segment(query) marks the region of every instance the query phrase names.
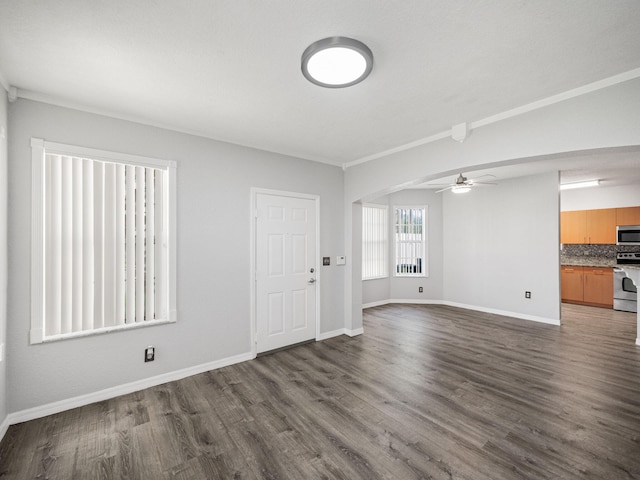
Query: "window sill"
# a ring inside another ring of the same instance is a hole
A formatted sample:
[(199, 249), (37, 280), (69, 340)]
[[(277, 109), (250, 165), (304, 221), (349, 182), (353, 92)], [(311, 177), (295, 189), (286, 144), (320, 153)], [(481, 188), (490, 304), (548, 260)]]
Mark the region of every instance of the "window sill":
[(384, 279), (388, 279), (389, 277), (387, 274), (386, 276), (374, 277), (363, 279), (361, 280), (364, 281), (377, 280)]
[(167, 320), (157, 320), (149, 321), (133, 324), (129, 324), (105, 327), (98, 329), (68, 333), (43, 337), (42, 332), (31, 332), (31, 344), (35, 344), (48, 343), (71, 339), (86, 337), (105, 334), (125, 331), (156, 326), (176, 323), (175, 315), (172, 315), (173, 319)]

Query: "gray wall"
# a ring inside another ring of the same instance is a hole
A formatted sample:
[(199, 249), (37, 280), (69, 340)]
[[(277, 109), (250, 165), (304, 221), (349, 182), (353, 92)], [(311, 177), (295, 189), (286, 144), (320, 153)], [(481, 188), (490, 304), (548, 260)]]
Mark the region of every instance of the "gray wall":
[(0, 438), (2, 433), (2, 425), (7, 415), (7, 393), (8, 391), (6, 377), (6, 351), (7, 303), (7, 280), (8, 276), (7, 261), (7, 191), (8, 187), (7, 174), (7, 131), (8, 127), (7, 122), (7, 96), (5, 91), (0, 85), (0, 342), (1, 348), (4, 352), (0, 358)]
[[(443, 218), (445, 267), (444, 282), (444, 299), (450, 302), (506, 312), (518, 312), (552, 322), (560, 320), (559, 283), (559, 213), (558, 173), (540, 175), (502, 181), (494, 187), (477, 188), (466, 194), (447, 193), (444, 198)], [(531, 299), (525, 299), (525, 291), (533, 292)]]
[[(257, 187), (320, 195), (320, 254), (333, 257), (344, 254), (342, 196), (343, 174), (340, 168), (242, 147), (152, 127), (26, 100), (20, 100), (9, 107), (9, 254), (9, 288), (8, 357), (8, 411), (15, 412), (87, 394), (104, 389), (250, 352), (250, 187)], [(177, 294), (178, 320), (175, 324), (29, 346), (30, 306), (31, 165), (30, 137), (94, 148), (177, 161), (178, 244), (177, 249)], [(321, 267), (321, 333), (344, 328), (343, 308), (344, 267)], [(150, 344), (156, 345), (156, 362), (144, 364), (142, 360), (144, 347)]]

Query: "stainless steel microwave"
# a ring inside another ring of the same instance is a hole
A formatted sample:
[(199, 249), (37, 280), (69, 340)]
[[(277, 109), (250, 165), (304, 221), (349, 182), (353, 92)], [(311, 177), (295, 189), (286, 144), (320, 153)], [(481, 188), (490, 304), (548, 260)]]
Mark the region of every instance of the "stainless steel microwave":
[(640, 226), (616, 226), (616, 245), (640, 245)]

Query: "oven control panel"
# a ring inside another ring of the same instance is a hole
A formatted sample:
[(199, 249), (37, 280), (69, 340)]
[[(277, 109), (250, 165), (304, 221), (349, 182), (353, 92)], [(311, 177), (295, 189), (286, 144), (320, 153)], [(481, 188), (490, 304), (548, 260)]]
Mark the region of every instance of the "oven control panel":
[(640, 264), (640, 252), (620, 252), (616, 254), (617, 264)]

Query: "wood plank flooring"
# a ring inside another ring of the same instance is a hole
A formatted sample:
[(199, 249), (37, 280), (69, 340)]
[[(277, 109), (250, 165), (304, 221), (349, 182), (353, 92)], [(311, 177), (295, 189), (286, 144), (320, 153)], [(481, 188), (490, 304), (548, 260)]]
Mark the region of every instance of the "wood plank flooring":
[(391, 305), (364, 310), (365, 334), (354, 338), (343, 336), (282, 351), (250, 361), (11, 427), (0, 445), (0, 479), (474, 479), (640, 479), (640, 347), (635, 346), (635, 314), (564, 304), (562, 328), (444, 306)]

